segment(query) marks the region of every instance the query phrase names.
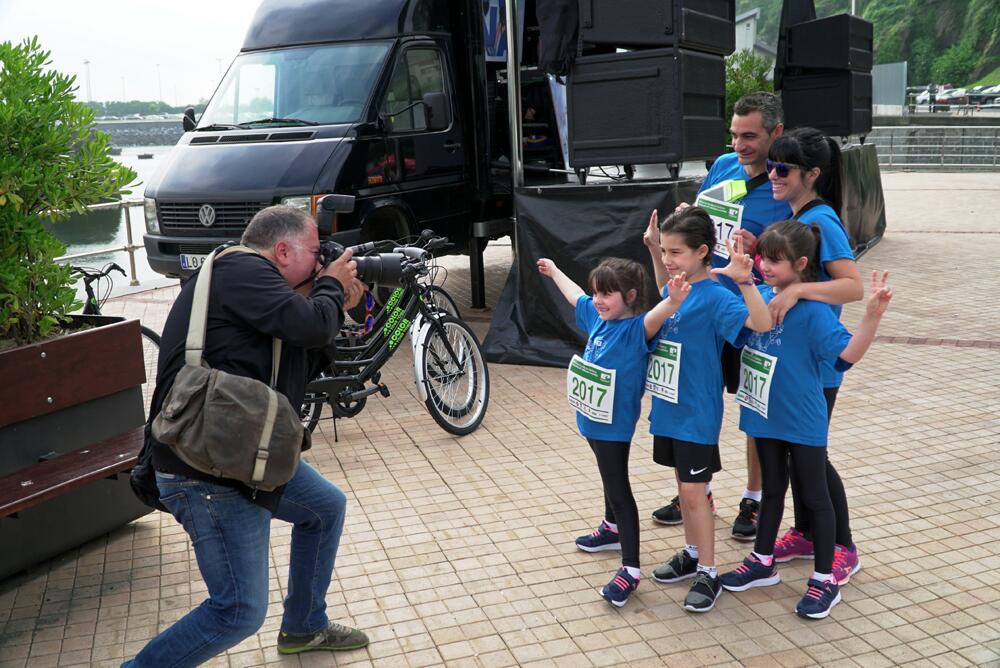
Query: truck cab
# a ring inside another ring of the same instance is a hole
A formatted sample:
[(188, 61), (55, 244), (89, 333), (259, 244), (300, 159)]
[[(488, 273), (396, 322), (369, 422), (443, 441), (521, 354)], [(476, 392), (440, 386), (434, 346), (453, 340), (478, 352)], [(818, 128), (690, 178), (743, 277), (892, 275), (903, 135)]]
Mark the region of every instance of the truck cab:
[(482, 3), (471, 0), (264, 0), (253, 19), (242, 48), (197, 123), (190, 112), (185, 120), (185, 132), (145, 191), (146, 251), (151, 268), (164, 275), (183, 278), (193, 272), (216, 245), (239, 238), (249, 220), (260, 209), (282, 202), (314, 213), (318, 199), (329, 193), (356, 196), (355, 211), (337, 216), (331, 237), (346, 244), (385, 238), (398, 239), (427, 228), (449, 237), (461, 251), (468, 241), (472, 222), (510, 214), (510, 192), (494, 192), (489, 175), (491, 155), (486, 70), (483, 53)]

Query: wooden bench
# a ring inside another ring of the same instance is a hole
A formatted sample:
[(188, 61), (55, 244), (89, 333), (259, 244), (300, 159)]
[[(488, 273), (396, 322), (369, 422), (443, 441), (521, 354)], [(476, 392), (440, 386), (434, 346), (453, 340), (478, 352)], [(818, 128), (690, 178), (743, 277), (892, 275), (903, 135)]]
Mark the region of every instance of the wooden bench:
[(17, 513), (95, 481), (115, 476), (119, 473), (130, 470), (135, 464), (144, 439), (143, 426), (131, 430), (83, 448), (58, 455), (0, 478), (0, 517), (16, 517)]

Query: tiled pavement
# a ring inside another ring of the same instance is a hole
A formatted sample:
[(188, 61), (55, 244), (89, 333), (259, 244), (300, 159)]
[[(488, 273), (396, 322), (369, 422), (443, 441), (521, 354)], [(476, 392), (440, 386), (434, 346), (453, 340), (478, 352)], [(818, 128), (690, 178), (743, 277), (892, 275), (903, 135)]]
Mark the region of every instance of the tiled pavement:
[[(1000, 665), (1000, 402), (998, 398), (1000, 234), (995, 228), (1000, 182), (996, 174), (944, 175), (884, 174), (889, 224), (887, 237), (860, 261), (861, 270), (889, 268), (896, 295), (878, 342), (847, 378), (838, 401), (831, 432), (831, 455), (847, 485), (863, 568), (843, 591), (843, 601), (826, 620), (804, 622), (791, 612), (812, 566), (803, 560), (781, 566), (782, 585), (723, 596), (707, 615), (691, 615), (679, 607), (687, 586), (663, 586), (647, 577), (625, 609), (610, 608), (595, 592), (615, 569), (615, 555), (578, 553), (571, 542), (598, 522), (602, 506), (597, 470), (563, 399), (564, 373), (557, 369), (493, 365), (491, 407), (482, 428), (459, 440), (440, 430), (415, 398), (405, 351), (388, 366), (389, 399), (372, 399), (361, 417), (339, 423), (339, 443), (326, 420), (307, 459), (347, 492), (349, 516), (328, 599), (331, 617), (364, 628), (374, 641), (365, 651), (284, 658), (273, 648), (289, 553), (289, 529), (273, 524), (270, 616), (261, 631), (210, 665), (397, 666), (615, 665), (882, 666)], [(169, 515), (152, 514), (103, 538), (0, 584), (0, 666), (115, 665), (205, 597), (188, 540)], [(645, 574), (683, 545), (682, 528), (653, 526), (650, 511), (675, 494), (667, 471), (651, 463), (651, 441), (639, 429), (632, 458), (632, 478), (642, 520), (642, 560)], [(737, 564), (748, 548), (727, 536), (745, 480), (741, 439), (729, 407), (722, 436), (724, 470), (715, 481), (718, 564)], [(158, 290), (116, 301), (108, 306), (155, 323), (166, 314), (174, 290)], [(489, 302), (494, 304), (510, 260), (509, 245), (489, 248)], [(457, 259), (448, 284), (465, 304), (467, 272)], [(482, 336), (491, 314), (467, 311)], [(852, 327), (860, 317), (860, 305), (846, 307), (843, 321)]]

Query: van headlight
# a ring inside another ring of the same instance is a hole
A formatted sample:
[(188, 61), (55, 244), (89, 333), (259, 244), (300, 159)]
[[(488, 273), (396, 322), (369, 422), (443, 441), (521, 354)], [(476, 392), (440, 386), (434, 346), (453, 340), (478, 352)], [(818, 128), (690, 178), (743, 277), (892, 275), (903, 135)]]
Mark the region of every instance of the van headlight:
[(147, 232), (151, 234), (160, 234), (160, 227), (158, 222), (156, 204), (155, 199), (146, 197), (144, 200), (144, 213)]
[(311, 196), (306, 195), (304, 196), (297, 196), (285, 197), (280, 200), (280, 204), (297, 208), (312, 214), (311, 207)]

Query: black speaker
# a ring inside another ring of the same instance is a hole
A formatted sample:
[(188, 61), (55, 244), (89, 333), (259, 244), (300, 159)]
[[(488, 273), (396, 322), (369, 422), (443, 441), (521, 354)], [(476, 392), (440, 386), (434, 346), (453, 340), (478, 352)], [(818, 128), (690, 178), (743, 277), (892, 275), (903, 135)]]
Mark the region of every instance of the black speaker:
[(863, 72), (870, 72), (872, 68), (873, 24), (850, 14), (840, 14), (824, 18), (808, 21), (791, 26), (788, 30), (787, 42), (788, 46), (786, 66), (791, 68), (848, 69)]
[(567, 86), (570, 165), (575, 168), (588, 166), (671, 163), (717, 156), (724, 148), (724, 127), (725, 69), (723, 56), (680, 49), (658, 49), (577, 58)]
[(868, 133), (872, 127), (872, 78), (870, 74), (845, 70), (831, 70), (818, 73), (794, 74), (786, 71), (781, 95), (786, 128), (809, 126), (816, 128), (831, 136), (844, 136)]
[(723, 55), (730, 55), (735, 50), (735, 0), (579, 0), (580, 39), (585, 43), (610, 45), (629, 48), (652, 48), (673, 46)]

